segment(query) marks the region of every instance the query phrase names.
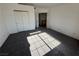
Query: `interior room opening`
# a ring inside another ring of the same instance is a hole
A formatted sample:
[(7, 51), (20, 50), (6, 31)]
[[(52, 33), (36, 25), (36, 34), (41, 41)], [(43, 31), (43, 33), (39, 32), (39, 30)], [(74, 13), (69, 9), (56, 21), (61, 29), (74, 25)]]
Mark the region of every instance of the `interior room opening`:
[(39, 16), (39, 27), (43, 27), (46, 28), (47, 26), (47, 13), (39, 13), (38, 18)]

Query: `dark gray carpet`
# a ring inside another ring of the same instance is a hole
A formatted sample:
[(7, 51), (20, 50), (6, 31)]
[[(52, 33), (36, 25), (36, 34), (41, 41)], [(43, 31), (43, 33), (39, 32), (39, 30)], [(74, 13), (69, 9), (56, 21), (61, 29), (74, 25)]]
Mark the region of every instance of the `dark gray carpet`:
[(0, 55), (3, 56), (31, 56), (30, 49), (29, 50), (30, 45), (27, 40), (26, 37), (29, 36), (29, 33), (36, 31), (42, 30), (40, 31), (45, 32), (49, 34), (60, 41), (62, 43), (60, 45), (53, 49), (51, 51), (44, 55), (45, 56), (78, 56), (79, 54), (79, 40), (75, 39), (60, 33), (54, 30), (42, 28), (37, 28), (39, 29), (29, 31), (25, 31), (13, 34), (11, 34), (0, 49)]

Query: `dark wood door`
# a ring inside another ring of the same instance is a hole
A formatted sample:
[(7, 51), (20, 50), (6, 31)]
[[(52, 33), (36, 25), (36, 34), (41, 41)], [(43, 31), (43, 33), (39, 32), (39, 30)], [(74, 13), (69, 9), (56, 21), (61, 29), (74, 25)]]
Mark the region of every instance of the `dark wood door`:
[(46, 27), (47, 19), (47, 13), (39, 13), (39, 27)]

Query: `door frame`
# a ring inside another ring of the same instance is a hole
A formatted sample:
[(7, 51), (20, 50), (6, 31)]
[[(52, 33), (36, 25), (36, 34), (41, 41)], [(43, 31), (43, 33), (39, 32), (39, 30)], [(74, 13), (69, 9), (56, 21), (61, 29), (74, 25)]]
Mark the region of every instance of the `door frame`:
[[(40, 27), (40, 16), (39, 15), (43, 13), (38, 13), (38, 27)], [(47, 28), (47, 16), (48, 18), (47, 14), (49, 13), (45, 12), (44, 12), (46, 15), (46, 27), (44, 28)]]

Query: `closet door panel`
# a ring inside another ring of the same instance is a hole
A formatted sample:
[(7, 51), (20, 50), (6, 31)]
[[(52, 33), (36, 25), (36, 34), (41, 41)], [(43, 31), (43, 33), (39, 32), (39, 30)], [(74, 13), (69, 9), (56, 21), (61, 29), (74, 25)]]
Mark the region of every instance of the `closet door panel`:
[(28, 12), (15, 12), (15, 17), (17, 30), (18, 32), (21, 31), (25, 31), (29, 29), (29, 19)]
[(22, 17), (22, 13), (20, 12), (15, 12), (15, 16), (16, 20), (15, 18), (16, 22), (17, 30), (18, 32), (23, 30), (23, 26)]
[(23, 20), (24, 30), (28, 30), (29, 28), (29, 16), (28, 12), (24, 13), (23, 14)]

